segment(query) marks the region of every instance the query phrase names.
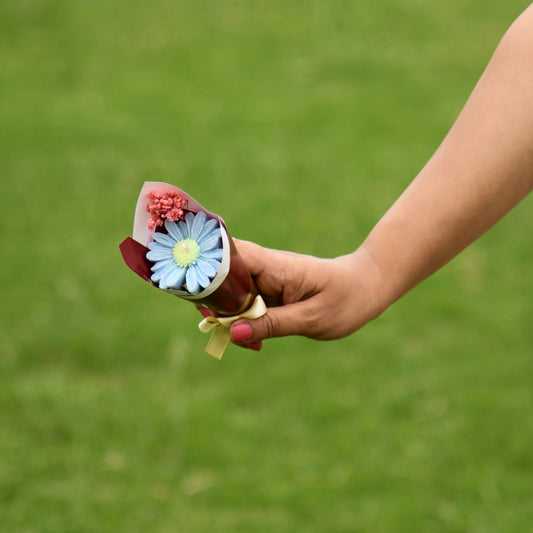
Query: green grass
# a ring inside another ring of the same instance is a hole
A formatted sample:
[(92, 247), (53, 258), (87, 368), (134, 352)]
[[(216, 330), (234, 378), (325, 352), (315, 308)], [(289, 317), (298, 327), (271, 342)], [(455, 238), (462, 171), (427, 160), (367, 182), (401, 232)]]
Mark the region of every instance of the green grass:
[(299, 2), (63, 1), (27, 0), (0, 4), (0, 170), (2, 262), (0, 340), (0, 529), (1, 533), (119, 532), (424, 532), (514, 533), (533, 529), (531, 482), (533, 471), (533, 374), (531, 197), (477, 243), (355, 336), (328, 344), (295, 338), (270, 340), (258, 354), (230, 347), (221, 363), (202, 353), (206, 339), (195, 329), (199, 316), (192, 306), (151, 289), (124, 267), (117, 244), (131, 232), (133, 208), (143, 180), (161, 179), (176, 184), (224, 217), (233, 235), (266, 245), (330, 257), (353, 250), (431, 155), (463, 105), (504, 30), (528, 2), (451, 1)]

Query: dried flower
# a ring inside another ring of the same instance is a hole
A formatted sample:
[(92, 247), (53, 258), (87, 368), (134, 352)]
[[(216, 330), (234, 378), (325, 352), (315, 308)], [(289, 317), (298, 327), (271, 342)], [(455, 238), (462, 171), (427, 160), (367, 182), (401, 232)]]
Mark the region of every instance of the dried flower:
[(163, 226), (165, 220), (173, 222), (184, 219), (184, 212), (183, 208), (187, 206), (187, 201), (182, 198), (177, 192), (170, 192), (159, 194), (152, 191), (148, 196), (148, 202), (146, 210), (150, 213), (151, 217), (148, 222), (148, 229), (153, 232), (158, 227)]

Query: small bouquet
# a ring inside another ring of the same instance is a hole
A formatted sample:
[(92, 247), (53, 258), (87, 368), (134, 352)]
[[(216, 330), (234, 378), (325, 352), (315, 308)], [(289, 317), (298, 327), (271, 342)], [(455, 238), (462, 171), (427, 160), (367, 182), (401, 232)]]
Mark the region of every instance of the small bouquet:
[(119, 245), (124, 260), (131, 270), (156, 287), (212, 311), (218, 315), (205, 318), (199, 325), (201, 331), (206, 332), (214, 329), (214, 334), (205, 350), (220, 359), (230, 339), (229, 330), (231, 323), (239, 318), (257, 318), (266, 312), (266, 307), (243, 260), (240, 256), (222, 218), (206, 210), (197, 201), (175, 186), (160, 182), (146, 182), (141, 190), (135, 212), (133, 238), (128, 237)]

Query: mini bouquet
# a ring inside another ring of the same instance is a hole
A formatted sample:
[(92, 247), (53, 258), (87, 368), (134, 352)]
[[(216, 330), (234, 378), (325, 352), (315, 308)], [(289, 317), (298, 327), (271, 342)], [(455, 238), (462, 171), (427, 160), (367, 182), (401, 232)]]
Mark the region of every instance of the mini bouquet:
[(160, 182), (146, 182), (141, 190), (135, 212), (133, 232), (133, 238), (128, 237), (119, 245), (123, 258), (132, 271), (154, 286), (212, 311), (218, 315), (205, 318), (199, 325), (201, 331), (206, 332), (214, 329), (214, 334), (205, 350), (220, 359), (230, 339), (229, 330), (232, 322), (240, 318), (257, 318), (266, 312), (266, 307), (243, 260), (240, 256), (222, 218), (206, 210), (198, 202), (175, 186)]

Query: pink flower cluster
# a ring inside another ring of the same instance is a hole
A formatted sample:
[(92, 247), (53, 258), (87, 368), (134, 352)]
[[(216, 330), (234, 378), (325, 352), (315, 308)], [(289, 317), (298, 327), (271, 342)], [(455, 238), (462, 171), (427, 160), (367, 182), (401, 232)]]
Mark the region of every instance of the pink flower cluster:
[(176, 222), (185, 218), (185, 213), (183, 209), (187, 206), (187, 201), (182, 198), (178, 193), (170, 191), (166, 193), (160, 194), (152, 192), (148, 195), (148, 202), (146, 210), (150, 213), (151, 217), (148, 222), (148, 229), (153, 232), (159, 226), (163, 226), (165, 219), (172, 222)]

